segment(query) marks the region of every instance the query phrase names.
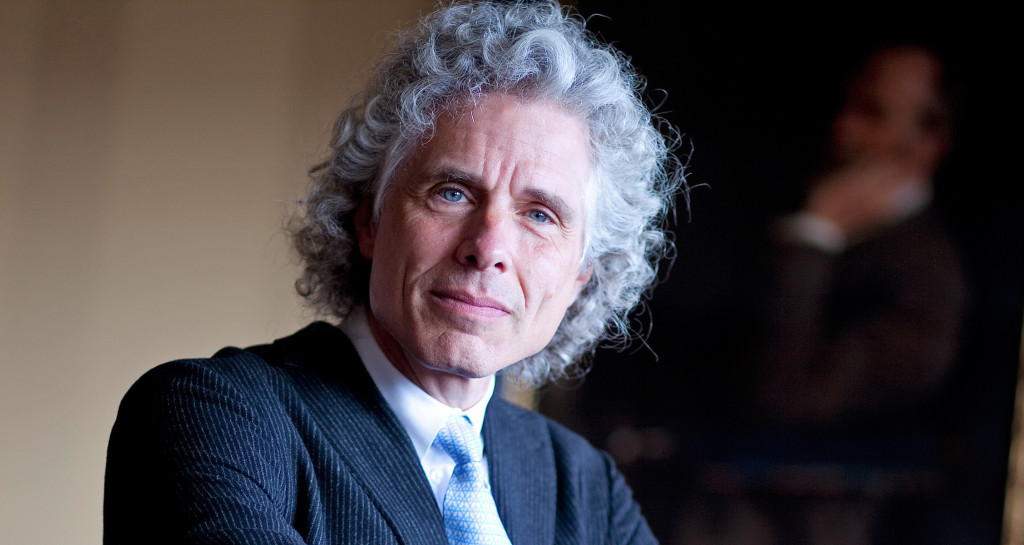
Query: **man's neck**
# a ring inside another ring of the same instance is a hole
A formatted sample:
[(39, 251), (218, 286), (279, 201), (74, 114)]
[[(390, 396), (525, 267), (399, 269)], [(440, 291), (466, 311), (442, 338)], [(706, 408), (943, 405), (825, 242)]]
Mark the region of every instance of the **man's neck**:
[(422, 362), (417, 361), (374, 317), (372, 312), (367, 308), (366, 315), (370, 330), (385, 356), (399, 372), (433, 398), (451, 407), (465, 410), (478, 403), (489, 389), (493, 376), (478, 378), (467, 377), (434, 369)]

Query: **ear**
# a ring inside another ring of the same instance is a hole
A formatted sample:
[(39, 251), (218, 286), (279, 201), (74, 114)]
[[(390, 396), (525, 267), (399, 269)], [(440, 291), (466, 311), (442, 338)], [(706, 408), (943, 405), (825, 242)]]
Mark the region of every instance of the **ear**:
[(372, 260), (376, 231), (376, 225), (373, 219), (373, 207), (371, 199), (364, 199), (359, 205), (355, 211), (354, 220), (358, 244), (361, 255), (368, 260)]

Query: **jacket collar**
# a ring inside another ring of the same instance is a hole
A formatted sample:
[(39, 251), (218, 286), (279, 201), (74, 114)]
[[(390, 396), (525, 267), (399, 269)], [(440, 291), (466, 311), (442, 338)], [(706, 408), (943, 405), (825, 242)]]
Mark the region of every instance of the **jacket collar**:
[(271, 352), (269, 363), (291, 368), (291, 374), (307, 400), (306, 409), (311, 413), (309, 421), (320, 427), (320, 432), (384, 517), (402, 543), (427, 545), (446, 542), (443, 520), (412, 444), (398, 420), (373, 383), (347, 337), (337, 327), (317, 321), (294, 335), (275, 341), (267, 352)]

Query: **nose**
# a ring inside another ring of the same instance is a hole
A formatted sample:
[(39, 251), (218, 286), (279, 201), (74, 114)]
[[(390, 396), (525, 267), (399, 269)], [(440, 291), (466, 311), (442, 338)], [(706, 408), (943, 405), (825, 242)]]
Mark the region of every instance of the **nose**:
[(508, 267), (511, 228), (508, 218), (494, 210), (482, 209), (466, 218), (466, 227), (463, 235), (463, 239), (457, 250), (458, 254), (457, 258), (461, 264), (484, 271), (494, 268), (503, 273)]
[(884, 104), (870, 103), (856, 107), (847, 107), (837, 118), (833, 127), (835, 141), (839, 149), (856, 158), (872, 157), (901, 156), (914, 149), (921, 139), (922, 133), (916, 119), (916, 110), (908, 107), (900, 107)]

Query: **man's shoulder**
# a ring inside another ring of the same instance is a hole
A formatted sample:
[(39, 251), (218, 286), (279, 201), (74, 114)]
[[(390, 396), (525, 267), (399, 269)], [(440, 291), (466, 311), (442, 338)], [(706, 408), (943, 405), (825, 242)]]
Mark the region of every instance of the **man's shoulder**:
[(145, 373), (132, 385), (125, 397), (125, 401), (146, 399), (156, 403), (167, 402), (168, 398), (193, 398), (204, 393), (252, 398), (276, 397), (282, 387), (288, 387), (299, 376), (317, 376), (326, 369), (337, 375), (344, 366), (337, 363), (358, 357), (343, 333), (332, 325), (322, 322), (315, 322), (295, 333), (269, 343), (242, 348), (233, 346), (223, 348), (210, 357), (179, 359), (158, 365)]
[(615, 465), (606, 453), (596, 448), (584, 437), (550, 418), (535, 411), (524, 408), (497, 397), (491, 403), (488, 418), (496, 417), (496, 425), (507, 426), (523, 436), (524, 440), (540, 444), (549, 444), (557, 461), (562, 464), (574, 464), (595, 465), (605, 470), (610, 469)]
[(209, 357), (194, 357), (177, 359), (155, 366), (140, 377), (139, 382), (158, 382), (171, 379), (176, 376), (207, 373), (241, 377), (264, 373), (270, 368), (283, 365), (294, 365), (301, 363), (300, 352), (323, 353), (315, 347), (321, 347), (331, 335), (328, 330), (335, 327), (323, 322), (314, 322), (295, 333), (264, 344), (253, 345), (244, 348), (232, 345), (222, 348)]

